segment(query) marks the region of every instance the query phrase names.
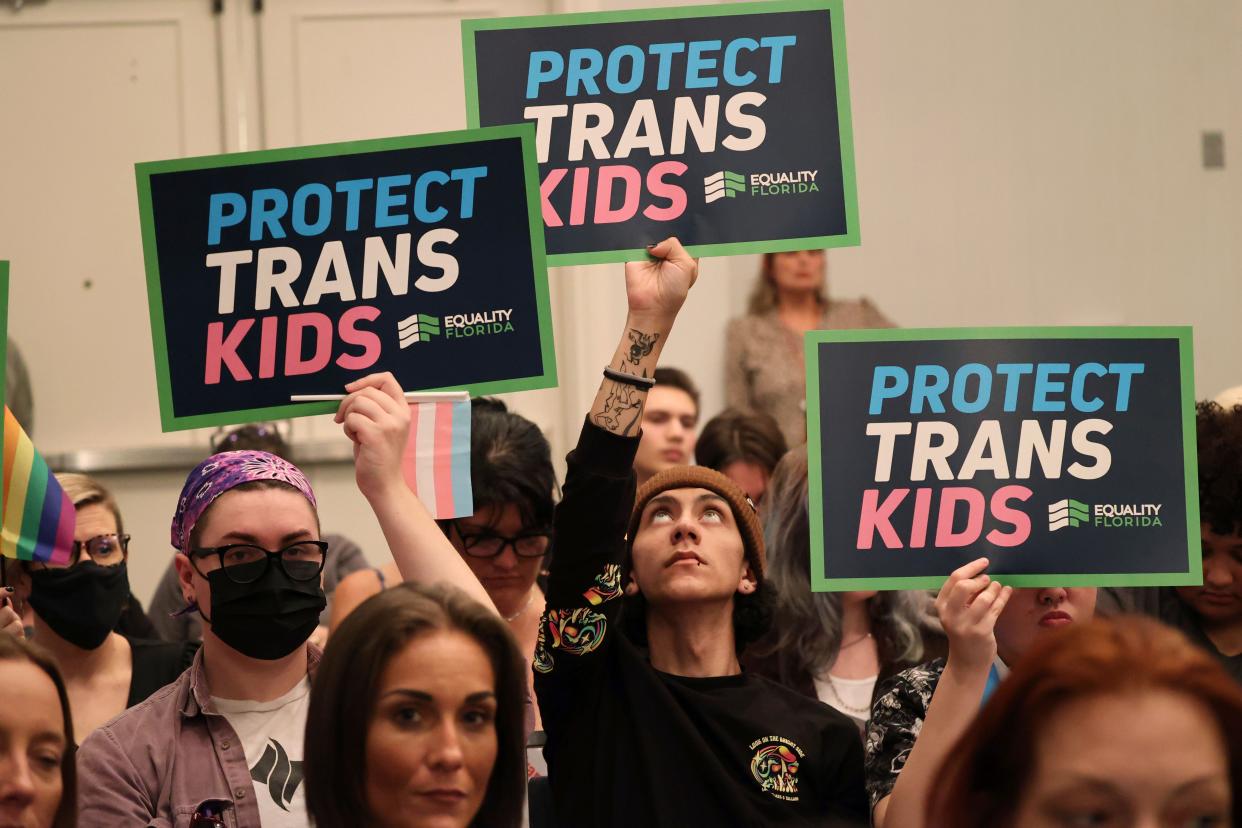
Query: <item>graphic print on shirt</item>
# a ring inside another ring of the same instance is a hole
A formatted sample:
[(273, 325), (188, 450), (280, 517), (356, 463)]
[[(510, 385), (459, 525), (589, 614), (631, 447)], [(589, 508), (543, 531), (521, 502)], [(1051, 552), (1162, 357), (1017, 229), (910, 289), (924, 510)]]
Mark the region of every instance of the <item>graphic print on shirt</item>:
[(798, 801), (798, 773), (801, 761), (805, 756), (804, 751), (791, 740), (778, 736), (767, 736), (752, 742), (749, 747), (753, 754), (750, 766), (751, 773), (762, 789), (778, 799), (793, 802)]
[(606, 617), (585, 607), (570, 609), (551, 609), (546, 612), (539, 633), (536, 652), (533, 662), (535, 670), (546, 673), (553, 668), (552, 649), (559, 649), (570, 655), (585, 655), (595, 650), (603, 641), (607, 624)]
[(621, 574), (620, 566), (616, 564), (608, 564), (601, 575), (597, 576), (594, 585), (584, 592), (584, 596), (592, 606), (596, 606), (620, 596), (621, 592)]
[(276, 739), (269, 739), (259, 760), (251, 770), (251, 777), (255, 782), (266, 785), (273, 802), (283, 810), (287, 811), (303, 778), (303, 761), (290, 761), (286, 750)]

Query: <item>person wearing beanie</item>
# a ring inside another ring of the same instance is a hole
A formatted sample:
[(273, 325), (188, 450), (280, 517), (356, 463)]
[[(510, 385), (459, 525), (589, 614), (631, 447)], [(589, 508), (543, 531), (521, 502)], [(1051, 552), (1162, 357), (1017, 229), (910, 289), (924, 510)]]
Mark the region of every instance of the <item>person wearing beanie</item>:
[(554, 544), (547, 599), (534, 658), (535, 684), (547, 738), (545, 751), (556, 824), (576, 826), (850, 826), (867, 824), (861, 744), (851, 720), (828, 706), (741, 669), (738, 655), (765, 630), (771, 600), (760, 524), (752, 502), (726, 476), (706, 468), (678, 467), (655, 474), (637, 491), (633, 466), (646, 394), (673, 321), (697, 275), (697, 264), (674, 238), (651, 247), (651, 260), (624, 266), (629, 313), (626, 326), (573, 452), (554, 521)]
[[(309, 640), (325, 603), (321, 580), (327, 544), (321, 539), (315, 494), (298, 467), (266, 451), (230, 451), (216, 454), (199, 464), (186, 479), (171, 525), (171, 543), (185, 610), (203, 618), (203, 644), (190, 667), (178, 679), (87, 736), (77, 754), (79, 828), (160, 825), (213, 825), (306, 828), (308, 821), (301, 765), (311, 682), (322, 654)], [(400, 468), (409, 426), (409, 407), (392, 374), (373, 374), (348, 385), (336, 418), (355, 445), (356, 482), (375, 514), (405, 580), (452, 584), (495, 613), (489, 596), (405, 482)]]

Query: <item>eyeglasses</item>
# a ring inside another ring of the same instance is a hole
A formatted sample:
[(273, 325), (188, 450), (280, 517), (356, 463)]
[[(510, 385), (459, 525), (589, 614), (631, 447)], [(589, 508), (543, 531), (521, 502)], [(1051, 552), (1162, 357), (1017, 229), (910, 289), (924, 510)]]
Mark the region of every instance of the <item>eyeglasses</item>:
[(501, 555), (506, 547), (512, 545), (516, 556), (524, 558), (542, 558), (547, 552), (552, 535), (550, 531), (524, 533), (518, 536), (510, 537), (488, 532), (466, 534), (455, 520), (453, 525), (462, 541), (463, 550), (467, 555), (477, 558), (493, 558)]
[[(191, 562), (195, 558), (215, 558), (219, 563), (219, 568), (233, 583), (246, 584), (255, 582), (264, 577), (273, 559), (287, 576), (296, 581), (310, 581), (318, 578), (324, 566), (329, 544), (325, 541), (301, 541), (274, 552), (251, 544), (236, 544), (191, 550)], [(195, 570), (204, 578), (208, 575), (195, 566)]]
[(127, 534), (111, 533), (93, 537), (84, 541), (73, 541), (73, 558), (75, 562), (81, 560), (81, 554), (84, 549), (89, 557), (96, 563), (102, 565), (110, 565), (120, 563), (116, 559), (118, 555), (123, 556), (127, 553), (129, 540), (131, 536)]

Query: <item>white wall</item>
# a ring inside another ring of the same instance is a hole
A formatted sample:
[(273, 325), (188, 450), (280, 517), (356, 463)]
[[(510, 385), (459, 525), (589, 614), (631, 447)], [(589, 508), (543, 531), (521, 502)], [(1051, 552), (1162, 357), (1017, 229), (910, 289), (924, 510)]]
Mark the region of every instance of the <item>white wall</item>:
[[(830, 253), (831, 291), (842, 296), (868, 295), (903, 326), (1110, 323), (1190, 323), (1196, 328), (1196, 387), (1200, 397), (1242, 382), (1242, 177), (1242, 7), (1233, 0), (1054, 0), (1038, 4), (959, 0), (846, 0), (846, 21), (863, 245)], [(59, 0), (0, 18), (0, 257), (13, 260), (10, 332), (25, 350), (35, 381), (37, 442), (46, 451), (175, 443), (206, 446), (205, 434), (159, 435), (132, 173), (133, 161), (464, 126), (456, 19), (463, 16), (648, 6), (652, 0), (434, 0), (270, 0), (257, 22), (240, 0), (227, 0), (220, 19), (200, 0)], [(623, 293), (616, 266), (555, 269), (550, 275), (561, 389), (517, 395), (513, 404), (548, 430), (559, 457), (573, 438), (623, 323)], [(708, 260), (663, 358), (697, 377), (708, 416), (722, 405), (723, 326), (741, 310), (756, 269), (756, 257)], [(166, 559), (167, 523), (183, 472), (109, 475), (136, 540), (133, 585), (145, 600)], [(374, 560), (384, 557), (382, 538), (353, 487), (347, 465), (311, 468), (324, 508), (323, 524), (357, 539)], [(1198, 142), (1204, 129), (1225, 132), (1227, 168), (1203, 170)], [(296, 424), (299, 438), (335, 440), (333, 427), (321, 419)]]

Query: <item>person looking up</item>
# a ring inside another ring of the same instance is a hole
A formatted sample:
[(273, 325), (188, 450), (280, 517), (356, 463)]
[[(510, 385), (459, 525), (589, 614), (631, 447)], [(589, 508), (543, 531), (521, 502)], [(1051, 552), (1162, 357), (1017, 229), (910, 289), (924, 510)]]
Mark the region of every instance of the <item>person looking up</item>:
[[(558, 824), (578, 826), (822, 826), (865, 823), (866, 807), (861, 774), (861, 745), (851, 721), (829, 707), (741, 669), (739, 655), (764, 631), (770, 612), (762, 532), (753, 506), (732, 480), (710, 469), (682, 465), (657, 473), (635, 493), (634, 460), (646, 398), (662, 346), (697, 274), (697, 264), (674, 238), (651, 247), (652, 260), (625, 265), (629, 317), (573, 452), (554, 520), (554, 546), (545, 611), (534, 658), (535, 683), (547, 738), (549, 781)], [(630, 348), (635, 330), (654, 347), (638, 354)]]

